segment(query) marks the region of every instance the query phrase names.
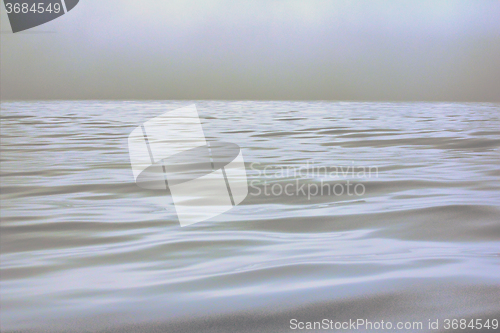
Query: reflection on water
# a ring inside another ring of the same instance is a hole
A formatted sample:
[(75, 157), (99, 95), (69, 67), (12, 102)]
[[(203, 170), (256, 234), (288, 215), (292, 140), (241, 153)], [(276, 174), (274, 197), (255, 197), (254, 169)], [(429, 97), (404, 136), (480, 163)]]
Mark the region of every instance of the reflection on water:
[[(208, 221), (180, 229), (170, 195), (164, 192), (139, 188), (133, 181), (126, 139), (134, 128), (149, 119), (190, 102), (87, 102), (2, 102), (1, 145), (1, 284), (2, 330), (89, 330), (170, 331), (212, 330), (287, 331), (291, 317), (304, 320), (371, 318), (375, 320), (420, 320), (452, 318), (498, 318), (500, 295), (500, 104), (415, 103), (267, 102), (196, 101), (207, 140), (232, 142), (241, 146), (247, 165), (250, 194), (237, 208)], [(327, 183), (332, 186), (349, 181), (365, 186), (363, 195), (342, 195), (264, 192), (275, 184), (290, 188)], [(376, 176), (362, 178), (352, 174), (333, 176), (324, 170), (346, 167), (376, 167)], [(282, 169), (294, 170), (312, 166), (324, 171), (303, 176), (275, 173)]]

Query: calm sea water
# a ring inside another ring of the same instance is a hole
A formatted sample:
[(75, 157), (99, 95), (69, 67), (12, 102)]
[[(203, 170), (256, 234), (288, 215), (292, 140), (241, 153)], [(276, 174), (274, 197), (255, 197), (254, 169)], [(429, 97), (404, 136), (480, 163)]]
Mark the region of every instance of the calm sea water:
[[(425, 329), (429, 319), (500, 318), (500, 104), (418, 103), (278, 102), (195, 101), (208, 140), (234, 142), (241, 147), (247, 166), (250, 194), (241, 204), (222, 216), (181, 229), (169, 194), (143, 189), (134, 184), (126, 140), (131, 131), (142, 123), (169, 110), (193, 103), (173, 101), (129, 102), (82, 101), (78, 102), (2, 102), (1, 110), (1, 331), (128, 331), (132, 332), (249, 331), (289, 331), (291, 319), (313, 321), (327, 318), (338, 321), (361, 318), (377, 321), (423, 321)], [(320, 193), (298, 191), (301, 185), (359, 185), (357, 195)], [(348, 172), (372, 167), (371, 176)], [(278, 192), (289, 183), (292, 196)]]

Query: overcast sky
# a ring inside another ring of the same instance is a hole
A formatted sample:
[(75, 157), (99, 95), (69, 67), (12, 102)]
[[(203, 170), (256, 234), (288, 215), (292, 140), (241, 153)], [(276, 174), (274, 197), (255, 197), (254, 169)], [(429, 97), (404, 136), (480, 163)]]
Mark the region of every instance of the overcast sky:
[(79, 4), (69, 13), (51, 22), (22, 33), (12, 35), (3, 4), (1, 16), (1, 99), (162, 99), (329, 100), (383, 100), (500, 101), (500, 0), (442, 1), (437, 0), (297, 1), (288, 1), (134, 0), (80, 0)]

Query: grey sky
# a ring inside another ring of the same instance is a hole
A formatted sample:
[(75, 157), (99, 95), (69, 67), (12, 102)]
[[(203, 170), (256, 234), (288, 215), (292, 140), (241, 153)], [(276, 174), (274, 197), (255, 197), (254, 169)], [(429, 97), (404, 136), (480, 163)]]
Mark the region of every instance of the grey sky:
[(500, 0), (442, 1), (377, 1), (247, 1), (81, 0), (75, 9), (58, 19), (23, 33), (11, 34), (3, 4), (1, 16), (1, 99), (178, 99), (395, 100), (491, 101), (500, 101)]

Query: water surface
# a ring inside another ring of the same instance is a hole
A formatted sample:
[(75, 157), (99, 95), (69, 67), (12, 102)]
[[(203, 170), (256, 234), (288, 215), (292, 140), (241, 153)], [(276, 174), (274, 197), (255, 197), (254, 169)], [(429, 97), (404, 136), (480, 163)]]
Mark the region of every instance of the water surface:
[[(236, 143), (241, 147), (247, 166), (250, 194), (239, 206), (216, 218), (181, 229), (169, 194), (143, 189), (134, 184), (127, 147), (127, 137), (134, 128), (160, 114), (192, 103), (183, 101), (119, 102), (84, 101), (80, 102), (3, 102), (1, 106), (1, 331), (169, 331), (287, 331), (292, 317), (306, 322), (328, 318), (340, 321), (361, 318), (398, 321), (455, 318), (500, 318), (500, 105), (483, 103), (230, 102), (220, 101), (195, 101), (208, 139)], [(274, 184), (297, 186), (324, 183), (330, 185), (350, 183), (364, 185), (364, 195), (264, 194)], [(378, 171), (367, 178), (351, 174), (335, 176), (324, 171), (352, 167), (374, 167)], [(278, 171), (318, 168), (323, 171), (302, 176)]]

